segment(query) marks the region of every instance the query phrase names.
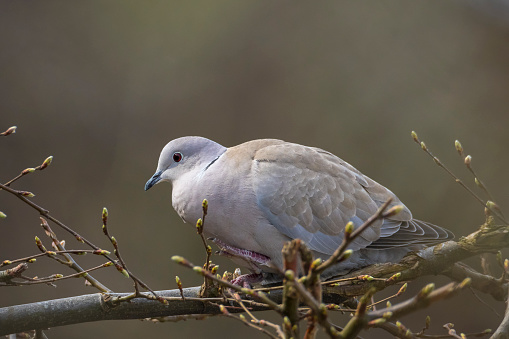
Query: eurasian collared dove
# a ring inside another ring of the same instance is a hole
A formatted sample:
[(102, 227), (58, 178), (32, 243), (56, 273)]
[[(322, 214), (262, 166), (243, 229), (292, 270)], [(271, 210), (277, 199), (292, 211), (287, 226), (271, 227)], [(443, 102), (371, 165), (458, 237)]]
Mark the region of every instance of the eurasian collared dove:
[[(212, 238), (221, 249), (220, 253), (228, 256), (253, 272), (252, 276), (266, 277), (282, 269), (282, 246), (290, 240), (298, 238), (304, 241), (314, 253), (315, 257), (328, 258), (342, 242), (345, 224), (351, 220), (357, 228), (375, 213), (380, 205), (392, 198), (391, 206), (402, 205), (399, 199), (389, 190), (361, 173), (351, 165), (332, 154), (321, 149), (273, 139), (254, 140), (229, 148), (202, 137), (182, 137), (169, 142), (161, 152), (156, 172), (145, 185), (145, 190), (162, 181), (172, 182), (172, 205), (184, 222), (195, 223), (202, 214), (202, 200), (207, 199), (209, 203), (208, 213), (204, 228), (204, 234)], [(405, 207), (399, 214), (376, 222), (353, 241), (349, 248), (355, 251), (349, 259), (326, 270), (321, 277), (326, 278), (343, 274), (349, 271), (376, 263), (397, 262), (410, 251), (415, 250), (453, 238), (452, 232), (442, 228), (413, 218), (409, 209)]]

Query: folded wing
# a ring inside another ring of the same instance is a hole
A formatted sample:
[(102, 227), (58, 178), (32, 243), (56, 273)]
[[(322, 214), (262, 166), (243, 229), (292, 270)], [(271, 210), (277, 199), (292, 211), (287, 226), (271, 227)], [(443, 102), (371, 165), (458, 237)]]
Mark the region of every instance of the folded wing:
[[(402, 204), (392, 192), (364, 175), (349, 164), (330, 153), (323, 150), (290, 143), (281, 143), (279, 140), (277, 144), (265, 146), (257, 151), (253, 159), (252, 169), (253, 187), (259, 206), (271, 224), (288, 237), (302, 239), (312, 250), (329, 255), (333, 253), (343, 240), (344, 228), (347, 222), (352, 221), (357, 228), (374, 214), (380, 205), (392, 197), (391, 206)], [(413, 244), (430, 244), (439, 242), (451, 237), (451, 233), (437, 226), (413, 219), (409, 210), (405, 207), (402, 212), (391, 218), (377, 221), (352, 242), (350, 249), (357, 250), (364, 248), (379, 249), (407, 246)]]

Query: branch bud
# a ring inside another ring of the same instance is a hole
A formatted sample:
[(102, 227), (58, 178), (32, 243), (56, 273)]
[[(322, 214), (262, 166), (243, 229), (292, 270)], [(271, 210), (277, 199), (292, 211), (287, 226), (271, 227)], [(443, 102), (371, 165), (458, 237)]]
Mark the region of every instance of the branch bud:
[(398, 214), (405, 208), (403, 205), (398, 205), (391, 207), (387, 212), (383, 214), (384, 219), (385, 218), (389, 218)]
[(26, 197), (31, 198), (35, 196), (36, 195), (32, 193), (27, 191), (18, 191), (18, 193), (22, 196)]
[(498, 206), (492, 201), (488, 200), (486, 203), (486, 207), (488, 207), (490, 209), (496, 209)]
[(351, 235), (354, 230), (354, 223), (350, 221), (346, 224), (344, 234), (345, 232), (345, 238), (347, 238)]
[(45, 247), (42, 243), (40, 239), (36, 236), (35, 237), (35, 241), (37, 246), (41, 251), (42, 252), (46, 252), (46, 248)]
[(215, 275), (217, 273), (219, 266), (220, 265), (216, 265), (211, 268), (211, 273)]
[(323, 260), (320, 258), (315, 259), (312, 263), (311, 266), (310, 270), (311, 269), (315, 269), (322, 264)]
[(480, 181), (479, 181), (477, 177), (476, 178), (475, 176), (474, 181), (476, 185), (477, 186), (481, 188), (482, 188), (484, 187)]
[(285, 316), (283, 319), (283, 324), (287, 329), (291, 329), (291, 322), (288, 316)]
[(8, 260), (4, 260), (2, 263), (2, 265), (8, 265), (12, 264), (12, 261)]
[(204, 275), (205, 271), (202, 267), (196, 266), (195, 267), (194, 265), (193, 270), (196, 272), (202, 275)]
[(422, 149), (425, 151), (427, 151), (427, 148), (424, 142), (421, 142), (420, 144)]
[(401, 277), (401, 272), (397, 272), (399, 273), (396, 273), (390, 277), (387, 281), (388, 282), (393, 282), (397, 280)]
[(492, 213), (492, 211), (497, 210), (499, 209), (497, 204), (492, 201), (488, 200), (486, 203), (485, 211), (484, 211), (486, 216), (490, 216)]
[(229, 314), (229, 313), (225, 306), (223, 305), (219, 305), (220, 311), (224, 314), (226, 315)]
[(190, 268), (194, 266), (187, 260), (181, 256), (172, 256), (171, 259), (173, 261), (184, 266), (190, 267)]
[(412, 131), (411, 134), (412, 137), (415, 142), (419, 143), (419, 141), (417, 133), (414, 131)]
[(35, 168), (28, 168), (24, 169), (21, 173), (23, 175), (25, 175), (31, 173), (35, 171)]
[(98, 255), (109, 255), (110, 253), (109, 251), (100, 249), (98, 250), (94, 250), (93, 254)]
[(294, 274), (293, 270), (286, 270), (285, 274), (285, 278), (290, 281), (293, 281), (295, 278), (295, 272)]
[(399, 295), (405, 292), (408, 286), (408, 283), (405, 283), (399, 290), (397, 293), (397, 295)]
[(344, 251), (341, 257), (340, 258), (341, 261), (346, 260), (353, 254), (353, 250), (349, 249), (345, 251)]
[(469, 155), (467, 155), (464, 160), (465, 165), (469, 168), (470, 168), (471, 163), (472, 159), (473, 158)]
[(0, 218), (2, 218), (2, 219), (7, 217), (8, 216), (4, 213), (0, 211)]
[(464, 288), (470, 286), (471, 282), (471, 278), (466, 278), (460, 283), (459, 287), (462, 288)]
[(196, 229), (198, 234), (202, 234), (203, 230), (203, 220), (200, 218), (199, 218), (196, 223)]
[(39, 170), (42, 170), (49, 166), (52, 162), (53, 158), (53, 156), (49, 156), (49, 157), (45, 159), (43, 163), (40, 165)]
[(224, 275), (220, 278), (223, 280), (228, 281), (228, 271), (226, 271), (222, 274)]
[(425, 320), (425, 328), (428, 329), (429, 329), (431, 321), (431, 319), (429, 315), (428, 315)]
[(104, 225), (105, 224), (107, 223), (108, 215), (108, 211), (106, 207), (103, 207), (102, 216), (102, 220)]
[(464, 155), (463, 154), (463, 148), (459, 140), (455, 140), (455, 147), (460, 156)]
[(374, 278), (372, 276), (368, 275), (361, 275), (357, 277), (359, 280), (368, 281), (372, 281)]
[(36, 258), (32, 258), (27, 261), (28, 263), (32, 263), (36, 262)]
[(204, 199), (202, 203), (202, 206), (203, 214), (206, 215), (208, 210), (208, 200), (206, 199)]
[(120, 267), (120, 269), (118, 269), (118, 266), (117, 268), (121, 274), (122, 273), (126, 278), (129, 278), (129, 274), (128, 273), (124, 268)]
[(386, 322), (386, 319), (382, 318), (377, 318), (379, 319), (375, 319), (369, 322), (368, 323), (369, 326), (375, 326), (383, 324)]
[(17, 126), (13, 126), (9, 128), (5, 131), (1, 133), (0, 134), (2, 136), (8, 136), (8, 135), (16, 133)]
[(431, 283), (427, 285), (419, 292), (418, 297), (419, 298), (424, 298), (428, 296), (435, 288), (435, 287), (434, 283)]

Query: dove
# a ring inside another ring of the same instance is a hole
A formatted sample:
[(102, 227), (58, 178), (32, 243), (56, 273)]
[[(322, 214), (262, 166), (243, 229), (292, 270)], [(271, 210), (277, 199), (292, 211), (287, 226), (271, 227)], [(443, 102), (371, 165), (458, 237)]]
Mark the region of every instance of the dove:
[(400, 213), (384, 219), (379, 219), (353, 240), (349, 247), (353, 252), (349, 259), (333, 266), (323, 272), (322, 278), (326, 279), (345, 274), (352, 270), (378, 263), (398, 262), (409, 252), (452, 239), (454, 234), (444, 228), (413, 218), (409, 209), (388, 189), (363, 174), (351, 165), (333, 154), (321, 149), (275, 139), (264, 139), (249, 141), (233, 147), (227, 148), (211, 140), (196, 136), (188, 136), (172, 140), (162, 149), (155, 174), (146, 182), (145, 191), (156, 184), (167, 181), (172, 184), (172, 206), (184, 222), (195, 223), (202, 215), (202, 201), (208, 199), (208, 212), (203, 232), (220, 248), (218, 254), (227, 256), (236, 263), (249, 269), (251, 273), (236, 281), (240, 285), (260, 282), (279, 275), (284, 266), (281, 251), (285, 243), (297, 238), (306, 243), (316, 258), (328, 259), (343, 241), (345, 225), (351, 221), (357, 229), (387, 200), (393, 199), (389, 207), (399, 205), (403, 207)]

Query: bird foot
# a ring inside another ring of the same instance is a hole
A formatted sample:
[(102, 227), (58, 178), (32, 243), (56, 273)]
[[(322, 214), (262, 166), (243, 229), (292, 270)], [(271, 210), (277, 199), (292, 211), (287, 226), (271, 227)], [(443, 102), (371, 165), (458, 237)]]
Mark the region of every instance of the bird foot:
[(237, 248), (229, 245), (216, 238), (208, 238), (213, 242), (221, 249), (215, 253), (221, 255), (228, 257), (232, 259), (239, 259), (247, 263), (247, 267), (252, 271), (257, 273), (257, 274), (261, 272), (259, 266), (270, 266), (271, 258), (262, 254), (252, 251), (244, 249)]
[(263, 274), (259, 273), (253, 273), (251, 274), (247, 274), (241, 275), (231, 281), (232, 284), (246, 288), (252, 288), (252, 284), (254, 284), (262, 281), (263, 279)]

